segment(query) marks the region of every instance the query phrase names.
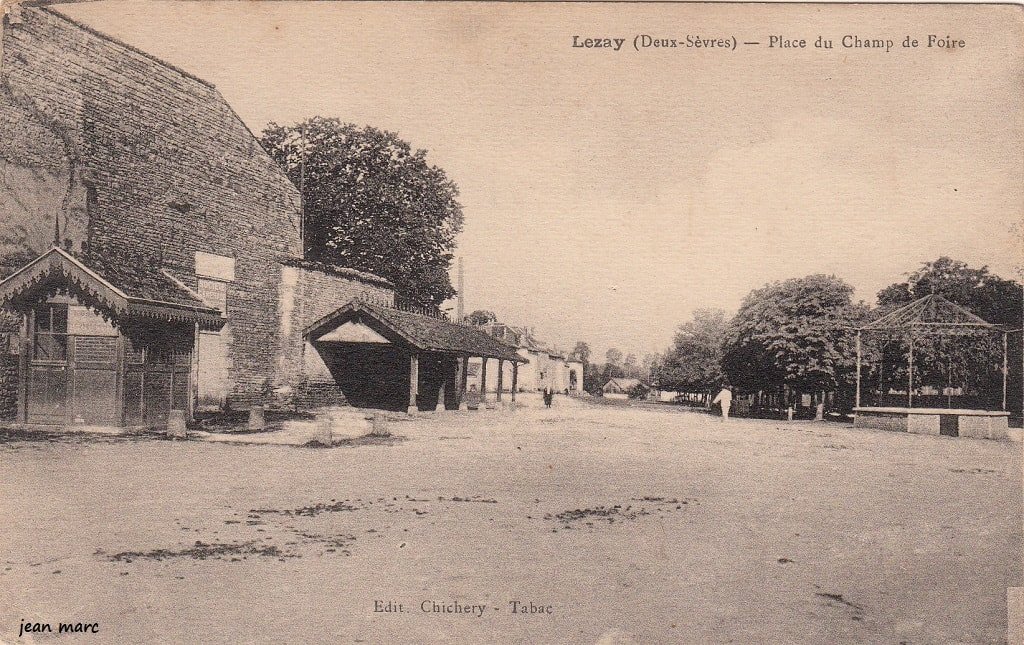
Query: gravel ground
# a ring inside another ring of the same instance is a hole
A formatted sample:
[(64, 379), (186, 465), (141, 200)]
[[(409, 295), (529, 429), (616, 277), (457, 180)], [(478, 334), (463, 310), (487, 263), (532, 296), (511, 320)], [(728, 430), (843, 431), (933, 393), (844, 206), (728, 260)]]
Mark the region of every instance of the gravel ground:
[[(580, 643), (729, 642), (999, 643), (1006, 638), (1006, 587), (1021, 585), (1021, 444), (867, 431), (840, 425), (718, 419), (674, 410), (580, 405), (559, 398), (555, 408), (430, 415), (394, 426), (398, 439), (324, 449), (109, 437), (34, 441), (17, 434), (0, 438), (0, 640), (5, 642), (172, 643), (467, 642)], [(17, 633), (21, 623), (98, 622), (99, 633), (75, 637)], [(426, 608), (467, 608), (463, 613), (422, 612)]]

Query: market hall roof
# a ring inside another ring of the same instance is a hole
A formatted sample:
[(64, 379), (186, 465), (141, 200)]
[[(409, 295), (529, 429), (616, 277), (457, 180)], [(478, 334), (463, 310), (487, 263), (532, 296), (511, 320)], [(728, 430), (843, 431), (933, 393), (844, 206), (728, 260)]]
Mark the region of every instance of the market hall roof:
[(144, 264), (127, 267), (104, 261), (103, 266), (91, 267), (61, 248), (54, 247), (0, 282), (0, 304), (7, 304), (64, 291), (82, 297), (104, 315), (114, 318), (131, 318), (140, 317), (160, 320), (198, 323), (202, 329), (217, 330), (224, 326), (225, 319), (218, 309), (207, 306), (195, 295), (168, 275)]
[(493, 358), (520, 363), (529, 362), (516, 353), (516, 348), (505, 343), (476, 327), (454, 323), (445, 319), (361, 300), (352, 301), (311, 324), (304, 332), (306, 340), (330, 342), (330, 334), (347, 323), (354, 322), (365, 326), (388, 341), (401, 343), (419, 351), (457, 354), (463, 356)]

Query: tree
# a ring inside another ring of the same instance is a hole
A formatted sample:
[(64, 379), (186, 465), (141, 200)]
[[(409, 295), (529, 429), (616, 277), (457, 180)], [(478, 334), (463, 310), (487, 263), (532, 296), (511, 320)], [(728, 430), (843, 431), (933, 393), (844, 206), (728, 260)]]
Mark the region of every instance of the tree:
[(497, 318), (493, 311), (485, 310), (476, 310), (467, 315), (466, 321), (474, 325), (483, 325), (494, 322), (498, 319)]
[(674, 344), (665, 354), (658, 368), (658, 385), (663, 389), (693, 392), (710, 392), (720, 386), (724, 380), (724, 373), (722, 369), (723, 344), (728, 323), (724, 312), (717, 309), (699, 309), (694, 311), (692, 320), (681, 325), (674, 336)]
[(592, 354), (592, 351), (588, 343), (579, 340), (570, 354), (571, 359), (577, 360), (584, 364), (585, 368), (589, 364), (589, 360)]
[(621, 378), (626, 376), (625, 372), (621, 365), (611, 362), (606, 362), (601, 372), (601, 385), (604, 385), (609, 379), (616, 378)]
[(606, 361), (600, 373), (600, 385), (604, 385), (610, 378), (620, 378), (626, 375), (624, 370), (621, 364), (623, 359), (623, 353), (615, 347), (607, 349), (605, 356)]
[(592, 393), (600, 389), (604, 382), (601, 379), (604, 372), (598, 368), (598, 364), (591, 364), (590, 359), (592, 355), (592, 351), (588, 343), (582, 341), (578, 341), (569, 355), (570, 360), (576, 360), (582, 363), (583, 367), (582, 383), (580, 385), (584, 391)]
[(1018, 327), (1021, 320), (1022, 286), (1013, 280), (1006, 280), (990, 273), (987, 266), (976, 269), (969, 267), (966, 263), (943, 256), (934, 261), (923, 263), (920, 268), (909, 274), (905, 282), (892, 284), (878, 293), (878, 306), (888, 309), (907, 304), (924, 296), (934, 293), (962, 306), (991, 323)]
[(835, 276), (813, 275), (807, 277), (777, 282), (753, 291), (745, 297), (738, 312), (729, 324), (725, 337), (723, 366), (731, 383), (749, 390), (777, 390), (786, 385), (803, 392), (834, 391), (841, 385), (852, 385), (855, 360), (851, 328), (867, 318), (870, 309), (862, 303), (852, 304), (853, 287)]
[(626, 356), (623, 362), (622, 367), (626, 377), (633, 378), (640, 378), (640, 370), (637, 358), (635, 354), (631, 353)]
[(616, 348), (613, 347), (608, 349), (605, 356), (607, 363), (616, 366), (620, 366), (623, 358), (622, 352)]
[(585, 391), (592, 393), (599, 391), (606, 381), (604, 377), (605, 369), (601, 364), (595, 363), (591, 364), (587, 364), (584, 369), (584, 382), (583, 386)]
[(637, 384), (628, 389), (627, 396), (631, 399), (645, 399), (650, 391), (649, 388), (642, 383), (637, 383)]
[(656, 380), (657, 367), (661, 359), (659, 355), (648, 353), (642, 357), (640, 366), (641, 376), (642, 379), (649, 383), (654, 383)]
[(362, 128), (332, 118), (314, 117), (291, 127), (270, 123), (260, 139), (263, 146), (302, 191), (304, 207), (304, 252), (307, 259), (338, 264), (375, 273), (393, 282), (400, 299), (421, 306), (436, 306), (455, 293), (448, 276), (457, 234), (462, 230), (463, 218), (458, 189), (441, 168), (428, 164), (425, 150), (414, 150), (394, 133), (367, 126)]

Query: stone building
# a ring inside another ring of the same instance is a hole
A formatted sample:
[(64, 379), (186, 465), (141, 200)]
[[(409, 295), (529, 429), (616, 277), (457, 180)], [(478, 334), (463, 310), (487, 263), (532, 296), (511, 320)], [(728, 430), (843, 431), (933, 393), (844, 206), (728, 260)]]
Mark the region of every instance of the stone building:
[[(301, 406), (345, 402), (345, 390), (327, 342), (310, 336), (310, 325), (360, 299), (393, 307), (394, 291), (388, 280), (348, 268), (314, 263), (303, 258), (299, 193), (212, 84), (64, 16), (57, 7), (27, 2), (9, 6), (3, 20), (0, 63), (0, 257), (28, 253), (0, 284), (0, 303), (20, 318), (20, 328), (9, 345), (18, 362), (18, 419), (38, 423), (155, 423), (166, 418), (169, 411), (284, 402)], [(467, 351), (506, 357), (504, 345), (467, 344), (466, 352), (449, 349), (453, 356), (468, 358)], [(395, 336), (388, 341), (412, 357), (431, 350)], [(411, 388), (407, 371), (388, 374), (388, 386)], [(346, 366), (351, 370), (380, 371), (380, 364)]]
[(639, 386), (643, 386), (643, 384), (638, 378), (629, 378), (619, 377), (609, 379), (602, 387), (602, 396), (612, 399), (628, 399), (631, 390)]
[[(519, 375), (517, 381), (518, 390), (522, 392), (541, 391), (549, 387), (554, 391), (570, 394), (580, 394), (583, 388), (583, 363), (568, 356), (565, 352), (551, 348), (538, 340), (532, 329), (524, 327), (517, 327), (498, 322), (493, 322), (481, 327), (494, 337), (515, 347), (518, 354), (526, 362), (518, 368)], [(475, 362), (470, 365), (471, 374), (477, 387), (493, 393), (498, 387), (498, 376), (494, 366), (489, 367), (485, 385), (482, 381), (483, 373), (480, 362)], [(507, 366), (502, 377), (502, 387), (508, 391), (511, 381), (510, 374), (511, 366)]]

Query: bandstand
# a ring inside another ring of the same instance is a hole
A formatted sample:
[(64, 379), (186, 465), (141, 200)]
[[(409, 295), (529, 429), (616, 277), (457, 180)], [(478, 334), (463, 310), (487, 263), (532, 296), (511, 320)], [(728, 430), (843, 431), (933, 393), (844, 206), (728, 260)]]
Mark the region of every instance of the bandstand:
[[(1007, 395), (1007, 378), (1008, 372), (1007, 341), (1010, 328), (990, 323), (964, 308), (939, 295), (931, 294), (893, 311), (873, 322), (856, 329), (856, 388), (853, 426), (925, 434), (1001, 439), (1006, 439), (1008, 426)], [(951, 363), (946, 372), (947, 381), (940, 392), (934, 387), (915, 379), (915, 344), (934, 338), (972, 340), (976, 346), (979, 339), (1002, 336), (1002, 367), (992, 366), (1001, 372), (1001, 404), (996, 402), (995, 393), (989, 392), (972, 395), (961, 383), (958, 387), (952, 380), (953, 368)], [(879, 389), (869, 393), (872, 405), (862, 405), (862, 374), (864, 359), (862, 336), (875, 332), (907, 343), (905, 390), (882, 386), (883, 360), (877, 365)]]

